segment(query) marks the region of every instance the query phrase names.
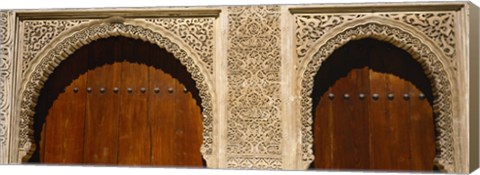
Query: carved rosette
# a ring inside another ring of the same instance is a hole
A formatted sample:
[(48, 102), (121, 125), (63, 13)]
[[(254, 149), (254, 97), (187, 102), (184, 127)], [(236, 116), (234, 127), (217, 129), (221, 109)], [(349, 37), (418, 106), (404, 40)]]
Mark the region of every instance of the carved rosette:
[(146, 19), (146, 21), (162, 27), (169, 31), (173, 33), (180, 38), (187, 44), (199, 55), (204, 67), (208, 70), (210, 74), (213, 74), (213, 46), (214, 28), (214, 24), (215, 18), (211, 17), (207, 18), (158, 18)]
[(29, 67), (31, 62), (37, 55), (50, 41), (63, 32), (71, 28), (84, 23), (91, 21), (92, 20), (80, 20), (27, 20), (23, 21), (23, 38), (22, 69), (23, 74)]
[(453, 128), (452, 89), (445, 68), (436, 54), (426, 45), (422, 41), (408, 33), (398, 28), (373, 22), (362, 24), (346, 29), (332, 37), (328, 38), (324, 38), (325, 42), (310, 58), (304, 57), (308, 63), (300, 76), (301, 83), (300, 88), (301, 99), (300, 103), (301, 107), (301, 122), (302, 160), (307, 166), (313, 159), (312, 146), (313, 146), (312, 123), (312, 100), (310, 96), (314, 82), (314, 78), (322, 63), (326, 59), (337, 49), (351, 40), (370, 37), (390, 42), (395, 45), (410, 52), (418, 62), (422, 65), (426, 75), (431, 79), (431, 84), (434, 95), (434, 100), (433, 109), (435, 118), (436, 140), (436, 145), (437, 153), (434, 162), (440, 169), (449, 172), (453, 172), (453, 168), (455, 164), (453, 154), (453, 145), (454, 141), (452, 136)]
[[(11, 104), (10, 98), (11, 96), (10, 89), (12, 78), (11, 74), (13, 70), (12, 67), (12, 60), (13, 54), (12, 50), (13, 46), (12, 31), (12, 20), (10, 20), (11, 12), (0, 12), (0, 155), (8, 155), (8, 146), (7, 142), (9, 131), (10, 125), (9, 127)], [(5, 156), (0, 156), (0, 163), (8, 163), (8, 158)]]
[(227, 143), (226, 147), (227, 157), (227, 168), (247, 168), (280, 169), (282, 164), (281, 141), (282, 137), (280, 115), (280, 68), (281, 64), (280, 53), (280, 14), (278, 6), (240, 6), (228, 8), (228, 38), (229, 42), (227, 60), (228, 97), (227, 106)]
[(173, 54), (187, 69), (191, 74), (196, 83), (202, 102), (203, 112), (203, 142), (201, 150), (203, 156), (207, 158), (212, 152), (212, 131), (213, 127), (212, 98), (211, 94), (212, 90), (209, 83), (207, 71), (201, 71), (203, 70), (194, 60), (200, 61), (200, 58), (193, 58), (189, 52), (162, 34), (143, 27), (129, 24), (114, 23), (103, 23), (88, 27), (79, 31), (75, 31), (57, 44), (51, 49), (46, 52), (46, 56), (41, 59), (39, 64), (33, 68), (33, 71), (26, 84), (21, 103), (19, 141), (20, 159), (27, 160), (34, 150), (34, 143), (32, 139), (33, 129), (32, 129), (34, 110), (39, 93), (45, 82), (58, 64), (65, 59), (77, 49), (95, 40), (115, 36), (119, 36), (139, 38), (150, 43), (155, 44)]

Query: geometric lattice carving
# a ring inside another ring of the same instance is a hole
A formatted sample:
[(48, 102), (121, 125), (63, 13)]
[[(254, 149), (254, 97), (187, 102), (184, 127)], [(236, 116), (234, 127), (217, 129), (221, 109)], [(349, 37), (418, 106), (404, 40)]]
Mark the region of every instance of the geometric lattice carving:
[(179, 37), (194, 50), (200, 57), (204, 65), (203, 66), (208, 70), (210, 74), (213, 74), (213, 46), (214, 28), (214, 24), (215, 18), (150, 18), (145, 21), (151, 22), (159, 26), (161, 26), (167, 30), (175, 34)]
[(227, 166), (231, 168), (247, 168), (280, 169), (282, 160), (281, 140), (282, 138), (280, 112), (281, 101), (280, 92), (280, 68), (281, 64), (280, 49), (280, 11), (278, 6), (241, 6), (228, 8), (228, 39), (229, 43), (227, 57), (228, 100), (227, 109), (228, 113), (227, 120)]
[(310, 163), (313, 159), (312, 148), (313, 143), (312, 126), (312, 100), (310, 96), (313, 86), (314, 78), (322, 63), (326, 59), (337, 49), (351, 40), (370, 37), (390, 42), (395, 45), (417, 56), (413, 57), (422, 65), (426, 75), (431, 79), (431, 84), (434, 95), (434, 102), (433, 106), (436, 135), (436, 145), (437, 153), (434, 162), (440, 169), (449, 172), (453, 172), (453, 168), (455, 164), (453, 153), (453, 145), (454, 141), (452, 136), (453, 128), (452, 90), (449, 78), (444, 67), (437, 55), (427, 46), (422, 41), (408, 33), (398, 28), (373, 22), (365, 23), (346, 29), (342, 29), (341, 32), (329, 38), (324, 38), (325, 42), (313, 55), (306, 55), (307, 63), (303, 73), (301, 73), (301, 87), (300, 91), (301, 97), (301, 123), (302, 157), (302, 161), (306, 164)]
[(33, 132), (32, 125), (36, 102), (43, 84), (48, 78), (58, 64), (65, 59), (77, 49), (97, 39), (113, 36), (135, 37), (159, 46), (174, 55), (185, 66), (195, 82), (202, 100), (203, 113), (203, 143), (201, 149), (202, 154), (205, 158), (212, 154), (212, 133), (213, 129), (212, 96), (213, 91), (211, 85), (210, 79), (208, 79), (208, 72), (201, 65), (197, 65), (200, 59), (192, 56), (191, 54), (178, 44), (173, 42), (170, 38), (165, 36), (161, 33), (153, 31), (150, 29), (135, 25), (119, 23), (103, 23), (87, 27), (79, 31), (75, 31), (48, 50), (45, 57), (41, 58), (40, 63), (31, 70), (31, 76), (27, 77), (27, 82), (23, 87), (24, 89), (21, 104), (19, 132), (19, 149), (20, 153), (19, 158), (25, 160), (29, 158), (34, 149), (34, 142), (31, 140)]
[(39, 51), (45, 46), (53, 39), (61, 33), (67, 30), (80, 24), (89, 22), (91, 20), (85, 20), (80, 20), (29, 20), (25, 20), (23, 23), (24, 28), (23, 39), (22, 68), (22, 73), (26, 73), (25, 72), (31, 64), (30, 63), (36, 56)]

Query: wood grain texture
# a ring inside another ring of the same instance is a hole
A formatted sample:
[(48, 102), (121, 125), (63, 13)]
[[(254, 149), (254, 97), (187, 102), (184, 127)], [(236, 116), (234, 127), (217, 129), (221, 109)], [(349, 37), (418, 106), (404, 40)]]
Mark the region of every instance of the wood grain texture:
[[(177, 115), (176, 114), (176, 106), (174, 92), (170, 93), (167, 89), (175, 87), (175, 82), (171, 74), (165, 73), (166, 70), (158, 69), (154, 67), (149, 67), (150, 82), (149, 80), (150, 87), (154, 92), (149, 95), (149, 117), (151, 126), (152, 144), (152, 152), (151, 159), (153, 165), (158, 165), (173, 166), (176, 164), (176, 160), (174, 156), (175, 146), (175, 139), (174, 141), (175, 130), (176, 122)], [(172, 63), (167, 61), (161, 55), (157, 55), (153, 62), (163, 67), (168, 68), (172, 66)], [(158, 92), (155, 93), (155, 88), (158, 88)]]
[(89, 87), (93, 90), (87, 94), (87, 112), (85, 136), (85, 158), (84, 162), (88, 164), (101, 164), (110, 165), (117, 164), (118, 160), (118, 132), (119, 114), (118, 97), (111, 93), (104, 93), (100, 92), (100, 88), (105, 88), (112, 87), (120, 83), (121, 68), (121, 64), (115, 61), (115, 59), (111, 53), (115, 52), (113, 42), (109, 42), (105, 43), (101, 42), (94, 42), (88, 57), (89, 65), (87, 89)]

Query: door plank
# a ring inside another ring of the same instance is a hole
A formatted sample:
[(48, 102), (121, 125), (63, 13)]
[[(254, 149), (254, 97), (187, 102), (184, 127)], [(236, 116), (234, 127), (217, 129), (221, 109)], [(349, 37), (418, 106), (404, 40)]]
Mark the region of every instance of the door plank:
[[(111, 88), (120, 83), (121, 67), (120, 63), (115, 62), (114, 58), (111, 53), (115, 52), (112, 42), (93, 42), (88, 61), (89, 67), (87, 87), (93, 88), (91, 92), (87, 94), (87, 100), (86, 111), (87, 115), (86, 120), (85, 143), (85, 163), (90, 164), (117, 164), (118, 140), (118, 117), (119, 115), (117, 102), (119, 98), (112, 93)], [(100, 92), (100, 88), (107, 88), (104, 93)]]
[[(333, 153), (334, 133), (332, 132), (334, 128), (333, 125), (334, 120), (332, 99), (329, 98), (329, 94), (333, 94), (332, 89), (328, 82), (333, 82), (334, 79), (330, 71), (332, 71), (330, 66), (326, 66), (321, 68), (320, 73), (315, 79), (316, 84), (315, 84), (313, 92), (313, 107), (316, 107), (314, 111), (314, 134), (314, 148), (315, 161), (313, 162), (313, 166), (318, 169), (331, 169), (333, 166)], [(314, 103), (318, 101), (318, 105)], [(317, 99), (318, 95), (321, 98)]]
[[(416, 80), (419, 82), (424, 82), (424, 84), (417, 86), (410, 84), (409, 92), (411, 96), (409, 101), (410, 115), (410, 128), (409, 133), (410, 137), (411, 161), (411, 169), (416, 171), (421, 170), (432, 170), (434, 166), (433, 161), (435, 154), (435, 140), (433, 112), (432, 107), (431, 98), (422, 99), (418, 98), (421, 93), (431, 97), (431, 92), (427, 91), (423, 92), (423, 91), (419, 89), (426, 89), (424, 87), (429, 86), (429, 82), (426, 77), (417, 75), (424, 72), (418, 72), (410, 71), (408, 73), (409, 79)], [(422, 70), (419, 65), (411, 65), (411, 67), (418, 67), (413, 70)]]
[[(370, 164), (371, 169), (380, 170), (386, 170), (390, 169), (394, 166), (392, 162), (393, 162), (390, 152), (392, 151), (386, 143), (390, 139), (388, 114), (386, 110), (388, 101), (387, 96), (386, 87), (386, 83), (387, 79), (386, 74), (380, 73), (375, 70), (381, 69), (387, 64), (382, 56), (378, 53), (374, 51), (371, 51), (369, 57), (370, 73), (369, 71), (370, 91), (371, 95), (369, 99), (368, 109), (370, 116), (370, 155), (371, 159)], [(373, 94), (379, 94), (379, 99), (373, 99)]]
[[(141, 88), (148, 88), (148, 66), (142, 63), (145, 55), (140, 54), (136, 55), (131, 53), (127, 53), (122, 55), (124, 57), (128, 59), (121, 62), (122, 69), (121, 78), (122, 82), (120, 88), (123, 90), (119, 94), (120, 98), (119, 101), (120, 111), (118, 161), (119, 165), (150, 165), (150, 129), (149, 129), (147, 101), (148, 94), (146, 91), (141, 93)], [(141, 45), (137, 45), (135, 42), (123, 41), (119, 43), (122, 44), (122, 51), (134, 50), (141, 53), (146, 51), (141, 49)], [(127, 92), (126, 88), (132, 88), (132, 92)]]
[(385, 140), (387, 145), (389, 145), (390, 149), (395, 151), (390, 152), (391, 159), (393, 162), (391, 169), (400, 170), (410, 170), (410, 149), (409, 126), (410, 122), (409, 115), (409, 106), (408, 101), (404, 100), (402, 96), (408, 88), (406, 82), (399, 77), (405, 77), (407, 65), (405, 65), (406, 59), (412, 59), (402, 53), (403, 50), (395, 49), (392, 46), (381, 49), (377, 49), (381, 54), (382, 59), (389, 63), (383, 66), (390, 73), (386, 75), (386, 94), (390, 93), (394, 95), (394, 99), (387, 100), (387, 117), (389, 124), (389, 129), (390, 139)]
[[(195, 85), (189, 74), (185, 71), (177, 71), (176, 74), (179, 81), (175, 81), (176, 91), (175, 97), (176, 109), (176, 127), (175, 135), (176, 161), (176, 165), (185, 166), (202, 166), (202, 157), (200, 153), (200, 149), (202, 141), (202, 116), (199, 107), (200, 103), (192, 95), (199, 92), (195, 89)], [(182, 65), (176, 63), (177, 70), (181, 70)]]
[[(69, 86), (65, 88), (65, 94), (66, 96), (65, 101), (67, 110), (64, 114), (64, 131), (68, 131), (64, 141), (64, 158), (63, 163), (70, 164), (81, 164), (84, 160), (84, 136), (86, 108), (86, 91), (82, 90), (86, 88), (87, 84), (87, 74), (86, 72), (88, 64), (87, 57), (88, 59), (88, 52), (81, 50), (69, 58), (70, 60), (64, 62), (64, 65), (76, 65), (67, 67), (68, 73), (60, 75), (69, 80), (74, 80)], [(77, 91), (73, 91), (76, 87)]]
[[(169, 88), (175, 88), (175, 82), (171, 74), (166, 73), (165, 70), (173, 65), (164, 55), (165, 51), (154, 55), (151, 62), (156, 66), (149, 67), (149, 89), (151, 89), (151, 93), (149, 95), (149, 102), (148, 106), (150, 125), (151, 123), (152, 151), (151, 159), (153, 165), (174, 166), (176, 163), (174, 153), (175, 150), (174, 143), (175, 128), (171, 126), (176, 126), (176, 114), (175, 91), (169, 93)], [(155, 88), (158, 88), (158, 92), (155, 92)], [(157, 66), (165, 69), (159, 69)]]
[[(45, 141), (45, 152), (44, 161), (48, 163), (52, 163), (56, 164), (58, 163), (62, 163), (63, 155), (64, 151), (63, 148), (64, 136), (65, 132), (64, 131), (62, 119), (62, 112), (65, 107), (65, 103), (64, 102), (65, 98), (63, 94), (59, 94), (58, 100), (54, 101), (52, 106), (49, 111), (49, 115), (46, 119), (46, 123), (48, 123), (46, 131), (46, 135), (47, 137)], [(55, 92), (50, 91), (52, 95)]]

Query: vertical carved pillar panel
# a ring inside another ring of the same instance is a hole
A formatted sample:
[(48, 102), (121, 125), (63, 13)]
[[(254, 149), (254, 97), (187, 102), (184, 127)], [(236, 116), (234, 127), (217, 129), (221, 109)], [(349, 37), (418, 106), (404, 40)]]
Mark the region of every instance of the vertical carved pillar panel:
[(8, 163), (9, 145), (10, 138), (9, 140), (11, 113), (11, 109), (12, 105), (11, 101), (12, 89), (13, 55), (13, 37), (14, 32), (13, 16), (13, 12), (2, 11), (0, 14), (0, 164)]
[(281, 156), (282, 152), (281, 145), (282, 134), (281, 130), (280, 107), (281, 103), (280, 94), (280, 68), (281, 64), (280, 49), (280, 10), (278, 6), (251, 6), (247, 7), (228, 7), (228, 37), (229, 43), (227, 57), (228, 98), (227, 103), (227, 137), (226, 154), (227, 167), (232, 168), (277, 169), (282, 169), (282, 161)]

